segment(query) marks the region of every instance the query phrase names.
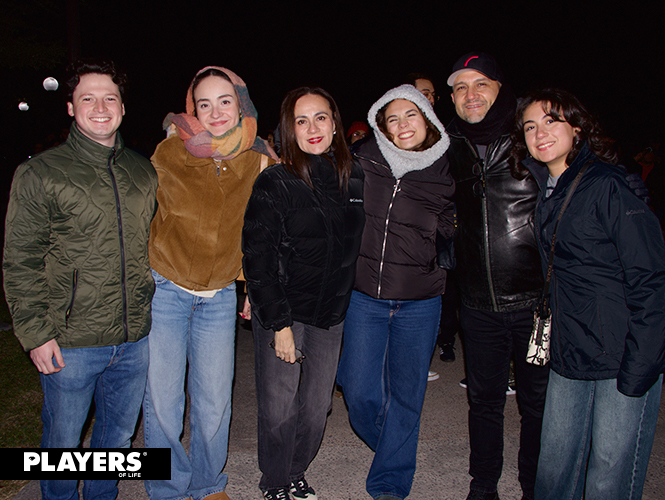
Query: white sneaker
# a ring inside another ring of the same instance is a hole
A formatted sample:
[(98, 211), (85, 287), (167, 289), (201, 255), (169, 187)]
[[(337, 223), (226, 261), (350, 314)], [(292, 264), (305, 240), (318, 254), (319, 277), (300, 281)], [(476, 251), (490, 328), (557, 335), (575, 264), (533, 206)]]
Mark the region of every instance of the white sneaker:
[(433, 381), (439, 379), (440, 375), (437, 373), (439, 372), (431, 371), (432, 370), (428, 371), (428, 382), (431, 381)]

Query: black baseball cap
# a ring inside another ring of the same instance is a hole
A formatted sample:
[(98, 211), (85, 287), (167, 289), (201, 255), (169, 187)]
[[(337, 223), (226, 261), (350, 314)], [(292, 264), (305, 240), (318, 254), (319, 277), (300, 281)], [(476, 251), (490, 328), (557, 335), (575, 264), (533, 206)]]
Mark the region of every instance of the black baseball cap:
[(457, 76), (464, 71), (473, 70), (480, 72), (489, 78), (503, 83), (503, 75), (495, 59), (491, 56), (481, 52), (471, 52), (461, 57), (453, 66), (452, 73), (447, 80), (447, 84), (452, 87)]

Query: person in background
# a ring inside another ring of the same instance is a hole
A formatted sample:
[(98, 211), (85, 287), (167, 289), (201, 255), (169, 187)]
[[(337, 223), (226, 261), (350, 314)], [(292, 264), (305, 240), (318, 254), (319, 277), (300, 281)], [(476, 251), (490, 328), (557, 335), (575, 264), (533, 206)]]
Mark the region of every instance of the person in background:
[(346, 137), (350, 148), (356, 145), (355, 149), (359, 146), (358, 142), (364, 140), (368, 136), (370, 132), (369, 128), (366, 123), (360, 121), (356, 121), (351, 124), (346, 134)]
[(441, 295), (445, 288), (446, 272), (436, 264), (436, 232), (451, 238), (453, 230), (453, 209), (451, 200), (455, 187), (450, 175), (446, 153), (449, 143), (448, 136), (427, 99), (411, 85), (403, 85), (389, 91), (371, 107), (367, 117), (375, 135), (361, 146), (356, 155), (365, 173), (364, 196), (366, 219), (357, 267), (357, 275), (344, 329), (344, 345), (337, 378), (349, 408), (349, 418), (353, 428), (375, 453), (366, 483), (367, 492), (376, 500), (404, 499), (409, 494), (416, 467), (416, 453), (421, 412), (441, 311)]
[[(144, 403), (144, 430), (146, 447), (171, 448), (171, 478), (167, 480), (145, 480), (146, 489), (151, 500), (192, 498), (211, 500), (226, 500), (227, 475), (222, 472), (227, 457), (234, 361), (236, 313), (236, 282), (241, 272), (241, 235), (244, 211), (254, 182), (260, 171), (276, 160), (276, 156), (264, 140), (257, 137), (257, 114), (243, 80), (226, 68), (209, 66), (198, 72), (189, 87), (186, 98), (186, 113), (167, 115), (164, 127), (175, 126), (176, 132), (158, 145), (152, 159), (159, 178), (158, 209), (150, 230), (150, 262), (156, 289), (152, 305), (152, 327), (150, 335), (150, 363)], [(189, 418), (191, 430), (189, 454), (181, 442), (185, 401), (185, 379), (191, 403)]]
[[(547, 89), (529, 94), (519, 103), (513, 139), (516, 175), (530, 173), (540, 186), (535, 222), (543, 270), (547, 271), (550, 252), (554, 243), (550, 301), (552, 315), (550, 369), (535, 490), (535, 499), (618, 499), (641, 498), (657, 422), (665, 363), (665, 243), (656, 217), (628, 185), (625, 169), (616, 166), (617, 158), (597, 121), (571, 93), (556, 89)], [(561, 206), (572, 188), (572, 196), (563, 215)]]
[(405, 84), (409, 84), (413, 86), (425, 96), (433, 108), (438, 100), (435, 87), (431, 77), (423, 73), (409, 73), (406, 77), (404, 81)]
[(303, 87), (288, 92), (281, 106), (282, 163), (266, 169), (256, 181), (246, 210), (242, 244), (244, 269), (252, 311), (255, 352), (255, 370), (258, 405), (258, 460), (262, 475), (259, 485), (266, 500), (287, 500), (290, 492), (294, 499), (316, 500), (316, 494), (305, 478), (305, 472), (320, 447), (328, 414), (332, 404), (332, 395), (342, 339), (344, 320), (355, 276), (355, 265), (364, 223), (362, 169), (352, 158), (345, 141), (341, 118), (335, 100), (324, 89)]
[[(129, 448), (140, 411), (148, 368), (148, 333), (150, 329), (150, 304), (154, 289), (148, 258), (149, 227), (156, 207), (157, 174), (148, 160), (126, 148), (118, 130), (125, 113), (125, 75), (109, 60), (81, 60), (69, 67), (67, 110), (73, 121), (66, 142), (27, 160), (15, 171), (7, 214), (3, 267), (5, 293), (12, 315), (14, 332), (40, 373), (43, 396), (41, 448), (78, 448), (93, 399), (95, 404), (95, 418), (90, 448)], [(42, 499), (78, 499), (78, 480), (49, 479), (41, 481)], [(85, 480), (82, 493), (85, 499), (105, 499), (117, 497), (117, 480)]]

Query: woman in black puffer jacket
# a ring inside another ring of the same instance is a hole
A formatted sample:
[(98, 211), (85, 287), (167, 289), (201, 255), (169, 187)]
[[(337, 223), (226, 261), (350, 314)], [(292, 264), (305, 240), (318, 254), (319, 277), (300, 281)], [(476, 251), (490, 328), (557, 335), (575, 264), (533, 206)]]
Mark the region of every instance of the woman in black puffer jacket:
[(363, 200), (363, 171), (353, 160), (345, 143), (342, 124), (335, 100), (323, 89), (303, 87), (289, 92), (282, 103), (280, 127), (282, 134), (282, 163), (267, 168), (257, 179), (246, 211), (242, 245), (244, 270), (252, 312), (255, 341), (255, 369), (258, 404), (258, 458), (262, 476), (259, 485), (267, 500), (287, 499), (289, 491), (296, 498), (316, 499), (313, 489), (306, 482), (304, 474), (320, 445), (331, 401), (342, 337), (344, 319), (355, 277), (355, 267), (364, 223)]
[(367, 491), (375, 499), (388, 500), (403, 499), (409, 494), (416, 465), (416, 451), (421, 410), (440, 317), (441, 296), (445, 288), (446, 271), (437, 266), (435, 242), (437, 231), (450, 238), (453, 232), (453, 183), (446, 154), (450, 140), (426, 98), (411, 85), (403, 85), (388, 92), (370, 108), (368, 120), (376, 136), (363, 144), (356, 153), (365, 173), (365, 204), (366, 222), (357, 267), (357, 275), (345, 325), (344, 348), (338, 374), (338, 382), (342, 387), (352, 426), (375, 453), (366, 484)]

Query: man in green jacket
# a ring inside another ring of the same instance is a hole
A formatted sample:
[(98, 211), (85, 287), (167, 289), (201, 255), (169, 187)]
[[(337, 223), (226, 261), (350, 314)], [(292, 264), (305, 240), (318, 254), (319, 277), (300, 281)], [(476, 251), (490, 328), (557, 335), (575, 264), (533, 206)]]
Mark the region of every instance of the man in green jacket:
[[(29, 159), (17, 168), (12, 185), (7, 215), (3, 267), (6, 298), (11, 310), (15, 334), (39, 371), (44, 395), (42, 448), (77, 448), (93, 397), (96, 409), (91, 448), (116, 448), (129, 447), (140, 409), (146, 381), (148, 361), (147, 335), (150, 329), (150, 307), (154, 284), (150, 271), (147, 248), (150, 223), (156, 207), (157, 176), (150, 162), (124, 146), (118, 130), (125, 112), (123, 100), (125, 77), (116, 70), (112, 62), (98, 61), (74, 63), (69, 81), (68, 112), (74, 119), (68, 139), (65, 143)], [(78, 498), (76, 480), (42, 480), (42, 498)], [(85, 498), (116, 498), (117, 480), (90, 480), (84, 486)]]

